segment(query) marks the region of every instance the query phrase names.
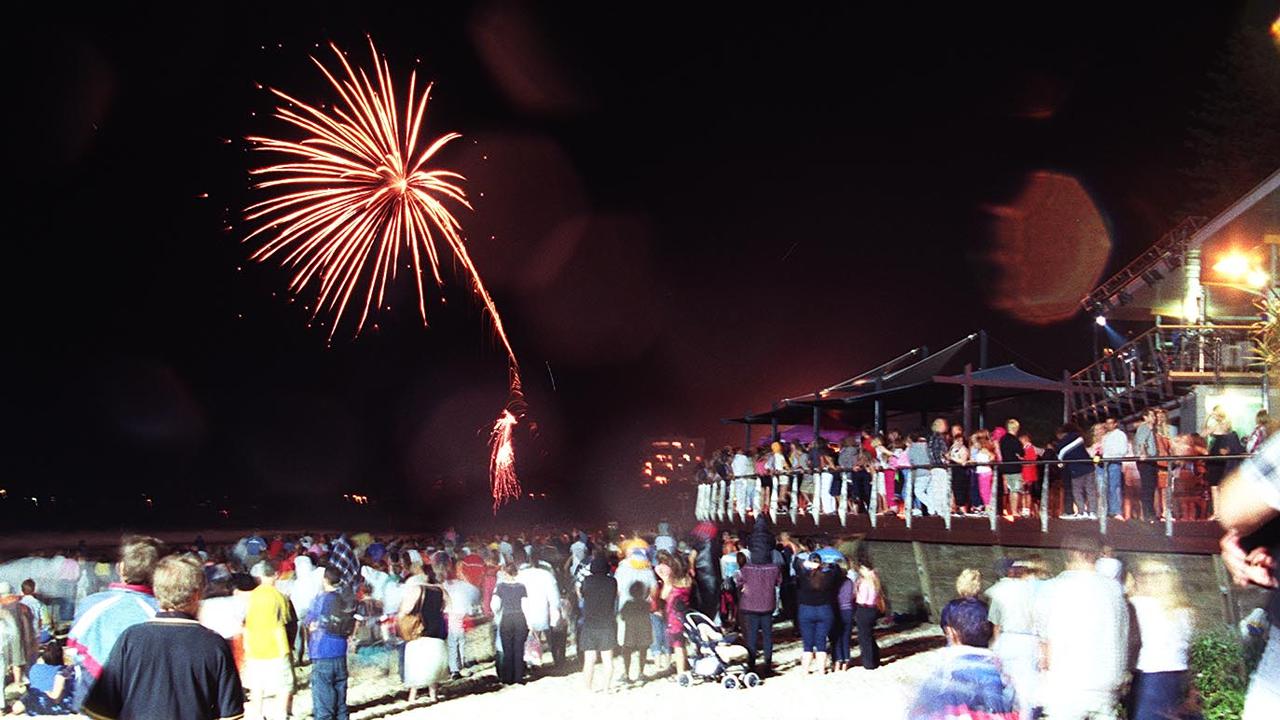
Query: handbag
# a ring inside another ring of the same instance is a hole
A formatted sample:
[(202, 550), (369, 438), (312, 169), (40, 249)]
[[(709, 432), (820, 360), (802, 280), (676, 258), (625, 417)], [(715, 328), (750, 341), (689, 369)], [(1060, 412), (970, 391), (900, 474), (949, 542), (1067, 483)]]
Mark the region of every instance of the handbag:
[(422, 614), (422, 607), (425, 596), (425, 588), (421, 588), (417, 599), (411, 612), (401, 616), (397, 619), (397, 628), (401, 639), (406, 643), (423, 637), (425, 630)]
[(536, 632), (530, 631), (527, 636), (524, 648), (524, 659), (526, 664), (532, 666), (540, 666), (542, 661), (542, 648), (540, 640)]

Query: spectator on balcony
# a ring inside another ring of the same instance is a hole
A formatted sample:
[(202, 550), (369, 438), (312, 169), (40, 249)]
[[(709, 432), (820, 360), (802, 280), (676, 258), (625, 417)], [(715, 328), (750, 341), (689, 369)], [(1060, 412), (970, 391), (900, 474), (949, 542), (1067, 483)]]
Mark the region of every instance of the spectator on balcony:
[(950, 475), (952, 502), (952, 510), (962, 514), (968, 512), (970, 508), (970, 469), (966, 466), (969, 460), (970, 455), (963, 428), (953, 425), (950, 445), (947, 451), (947, 460), (951, 466)]
[(1024, 483), (1020, 463), (1016, 462), (1021, 459), (1023, 452), (1022, 445), (1018, 438), (1021, 426), (1020, 421), (1015, 418), (1009, 418), (1005, 424), (1005, 433), (998, 439), (998, 449), (1001, 460), (1005, 463), (1000, 467), (1004, 488), (1008, 495), (1008, 501), (1004, 515), (1011, 517), (1017, 515), (1023, 508)]
[(1268, 437), (1270, 432), (1270, 422), (1268, 410), (1259, 410), (1255, 418), (1255, 427), (1248, 437), (1245, 443), (1246, 452), (1250, 454), (1254, 453)]
[[(1064, 518), (1088, 517), (1096, 518), (1097, 504), (1097, 485), (1090, 453), (1086, 446), (1086, 442), (1077, 426), (1068, 423), (1058, 430), (1058, 458), (1066, 464), (1067, 488), (1065, 492), (1072, 498), (1064, 501)], [(1074, 512), (1069, 509), (1073, 500)]]
[(991, 506), (993, 470), (990, 464), (995, 458), (997, 450), (990, 434), (985, 430), (979, 430), (972, 435), (970, 454), (971, 462), (976, 465), (975, 470), (976, 482), (981, 506), (976, 509), (984, 513)]
[(742, 447), (735, 447), (731, 463), (731, 470), (737, 490), (736, 494), (741, 512), (748, 512), (755, 510), (757, 478), (753, 476), (756, 468)]
[[(796, 499), (800, 512), (805, 512), (809, 502), (817, 502), (815, 491), (815, 477), (812, 472), (813, 467), (812, 458), (808, 450), (799, 441), (791, 444), (789, 455), (790, 468), (795, 471), (793, 483), (796, 493)], [(813, 444), (817, 444), (817, 438)]]
[(768, 460), (768, 470), (776, 476), (778, 497), (774, 500), (779, 509), (785, 508), (790, 500), (790, 491), (791, 479), (788, 473), (791, 467), (784, 450), (783, 444), (775, 439), (770, 446), (771, 454)]
[[(950, 483), (951, 479), (949, 470), (944, 467), (934, 467), (930, 469), (931, 481), (931, 507), (936, 514), (947, 514), (951, 509), (950, 493), (951, 489)], [(948, 434), (950, 426), (946, 418), (938, 418), (933, 421), (928, 441), (930, 464), (937, 466), (948, 464), (949, 439)]]
[(1154, 410), (1148, 409), (1143, 412), (1141, 421), (1136, 428), (1134, 438), (1134, 452), (1140, 459), (1136, 465), (1140, 476), (1139, 501), (1143, 519), (1152, 522), (1157, 518), (1154, 503), (1159, 469), (1156, 462), (1146, 459), (1159, 456), (1159, 448), (1156, 438), (1156, 414)]
[[(1172, 455), (1172, 441), (1177, 432), (1175, 428), (1168, 423), (1167, 411), (1158, 407), (1155, 411), (1155, 421), (1154, 428), (1158, 454), (1166, 457)], [(1166, 506), (1166, 496), (1170, 466), (1168, 462), (1157, 462), (1158, 471), (1155, 501), (1157, 516), (1163, 519)]]
[(1245, 448), (1238, 435), (1232, 428), (1231, 421), (1220, 406), (1215, 406), (1209, 416), (1206, 429), (1208, 440), (1208, 454), (1211, 458), (1206, 464), (1206, 480), (1210, 486), (1212, 510), (1211, 519), (1216, 519), (1219, 501), (1218, 496), (1219, 486), (1224, 478), (1232, 472), (1240, 463), (1239, 459), (1227, 460), (1215, 459), (1224, 456), (1244, 454)]
[(932, 473), (927, 467), (931, 462), (927, 431), (920, 429), (912, 434), (912, 441), (907, 450), (908, 465), (912, 466), (913, 480), (913, 498), (904, 498), (904, 502), (910, 502), (914, 499), (911, 512), (915, 515), (928, 514), (937, 514), (937, 509), (933, 507), (932, 498)]
[(1130, 455), (1130, 444), (1128, 436), (1120, 427), (1115, 417), (1105, 419), (1104, 426), (1105, 432), (1101, 440), (1100, 454), (1105, 461), (1107, 512), (1119, 520), (1123, 520), (1123, 463), (1120, 459)]

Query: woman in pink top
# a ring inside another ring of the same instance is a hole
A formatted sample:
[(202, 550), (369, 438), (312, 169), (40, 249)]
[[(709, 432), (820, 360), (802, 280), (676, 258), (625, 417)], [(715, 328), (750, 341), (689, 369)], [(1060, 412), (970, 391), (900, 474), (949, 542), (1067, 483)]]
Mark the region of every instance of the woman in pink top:
[(864, 548), (861, 548), (856, 563), (857, 567), (853, 590), (854, 598), (854, 621), (857, 628), (861, 659), (864, 668), (869, 670), (876, 669), (879, 664), (879, 649), (874, 636), (874, 626), (878, 617), (884, 613), (885, 605), (879, 579)]

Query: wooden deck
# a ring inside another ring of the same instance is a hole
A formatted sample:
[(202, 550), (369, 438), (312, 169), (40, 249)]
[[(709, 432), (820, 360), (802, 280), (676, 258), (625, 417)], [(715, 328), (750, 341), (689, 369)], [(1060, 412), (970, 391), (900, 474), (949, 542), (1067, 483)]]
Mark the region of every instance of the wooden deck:
[[(1098, 521), (1050, 519), (1047, 532), (1042, 532), (1039, 517), (1010, 521), (1000, 518), (994, 533), (987, 518), (953, 517), (951, 530), (946, 530), (942, 517), (914, 517), (912, 529), (907, 528), (905, 520), (894, 516), (879, 516), (877, 528), (872, 528), (867, 515), (849, 516), (844, 527), (836, 516), (823, 516), (816, 526), (811, 516), (800, 516), (794, 525), (787, 516), (779, 515), (774, 531), (788, 531), (798, 534), (861, 535), (871, 540), (918, 542), (943, 544), (1051, 548), (1058, 548), (1067, 536), (1077, 533), (1098, 533)], [(1104, 542), (1117, 551), (1217, 555), (1222, 529), (1215, 521), (1175, 521), (1173, 537), (1166, 536), (1164, 524), (1110, 520)], [(742, 530), (750, 530), (751, 522), (741, 523), (735, 520), (723, 524)]]

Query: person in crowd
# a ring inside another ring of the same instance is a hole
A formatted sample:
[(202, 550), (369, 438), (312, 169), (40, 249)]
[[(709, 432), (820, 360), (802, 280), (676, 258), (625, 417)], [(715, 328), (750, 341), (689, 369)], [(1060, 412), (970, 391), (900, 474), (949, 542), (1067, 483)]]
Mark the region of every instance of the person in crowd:
[(590, 574), (584, 579), (582, 588), (583, 618), (582, 632), (579, 638), (578, 649), (583, 658), (583, 686), (589, 691), (593, 690), (593, 678), (597, 661), (603, 665), (604, 679), (602, 690), (609, 690), (612, 685), (614, 649), (617, 645), (618, 634), (616, 602), (618, 594), (617, 582), (611, 573), (608, 557), (602, 552), (596, 554), (591, 561)]
[[(1202, 519), (1206, 516), (1204, 499), (1207, 493), (1206, 464), (1203, 460), (1189, 459), (1185, 460), (1171, 461), (1169, 470), (1170, 488), (1176, 518), (1186, 520)], [(1207, 446), (1198, 434), (1184, 434), (1174, 438), (1171, 448), (1171, 455), (1185, 457), (1207, 455)]]
[(722, 542), (723, 550), (719, 561), (721, 586), (719, 611), (721, 622), (724, 626), (732, 626), (737, 625), (738, 597), (737, 576), (743, 563), (739, 563), (740, 549), (735, 538), (730, 538)]
[(1020, 716), (1032, 719), (1035, 700), (1038, 696), (1039, 658), (1040, 644), (1035, 631), (1035, 609), (1038, 585), (1026, 562), (1014, 561), (1007, 564), (1005, 575), (985, 592), (989, 600), (989, 616), (993, 629), (992, 649), (1012, 683), (1017, 695)]
[(49, 609), (36, 595), (36, 583), (32, 578), (26, 578), (21, 584), (22, 597), (19, 602), (29, 609), (33, 622), (33, 628), (37, 643), (46, 644), (52, 637), (52, 622)]
[(907, 449), (907, 462), (912, 468), (912, 498), (904, 498), (904, 503), (910, 506), (913, 515), (936, 514), (936, 510), (932, 504), (932, 489), (933, 475), (927, 466), (931, 463), (929, 444), (930, 433), (922, 428), (911, 434), (911, 441)]
[(975, 598), (961, 598), (948, 603), (942, 613), (946, 620), (944, 628), (947, 646), (941, 653), (941, 666), (925, 680), (907, 715), (912, 719), (947, 720), (954, 718), (985, 718), (991, 720), (1017, 720), (1019, 716), (1015, 689), (1006, 682), (998, 660), (988, 647), (993, 632), (986, 605)]
[[(295, 617), (304, 617), (317, 596), (323, 591), (323, 568), (316, 567), (312, 559), (304, 554), (300, 554), (294, 560), (294, 580), (287, 593), (292, 605)], [(307, 638), (306, 628), (300, 623), (294, 639), (293, 656), (295, 668), (305, 662)]]
[[(748, 651), (748, 663), (752, 670), (764, 674), (771, 673), (773, 644), (772, 629), (782, 575), (780, 567), (773, 562), (774, 540), (764, 516), (758, 516), (748, 542), (748, 562), (738, 572), (738, 583), (740, 588), (739, 609), (744, 636), (744, 642)], [(760, 650), (763, 650), (763, 666), (759, 665)]]
[(1130, 696), (1126, 703), (1130, 720), (1159, 720), (1178, 717), (1188, 694), (1188, 651), (1194, 623), (1191, 609), (1182, 591), (1181, 583), (1174, 569), (1162, 561), (1146, 560), (1139, 564), (1133, 575), (1133, 589), (1130, 600), (1140, 639), (1140, 647), (1131, 684)]
[(1109, 417), (1103, 423), (1105, 431), (1101, 441), (1100, 453), (1105, 462), (1106, 484), (1106, 512), (1118, 520), (1123, 520), (1123, 489), (1124, 485), (1123, 464), (1119, 459), (1130, 455), (1130, 440), (1115, 417)]
[[(401, 681), (409, 690), (409, 702), (415, 702), (420, 691), (425, 689), (430, 701), (437, 702), (439, 685), (448, 678), (450, 673), (447, 643), (449, 632), (447, 613), (451, 612), (451, 596), (442, 585), (427, 577), (427, 581), (407, 585), (401, 595), (397, 615), (397, 623), (402, 641)], [(446, 557), (433, 558), (432, 574), (437, 579), (446, 573)]]
[(818, 498), (815, 493), (816, 479), (813, 473), (812, 459), (808, 449), (801, 442), (793, 442), (791, 445), (788, 460), (794, 478), (793, 485), (796, 494), (795, 498), (799, 512), (803, 513), (808, 510), (809, 502), (817, 502)]
[(775, 503), (780, 512), (784, 512), (792, 501), (790, 496), (791, 480), (790, 472), (791, 467), (781, 442), (774, 440), (770, 445), (770, 452), (767, 458), (767, 468), (777, 481), (777, 496)]
[(837, 590), (835, 611), (831, 635), (832, 660), (833, 670), (843, 672), (849, 668), (851, 657), (850, 645), (854, 624), (854, 594), (856, 573), (844, 574)]
[(980, 571), (974, 568), (964, 568), (958, 575), (955, 582), (955, 588), (958, 598), (974, 598), (979, 596), (982, 591), (982, 576)]
[(1024, 431), (1019, 433), (1018, 440), (1021, 446), (1021, 459), (1028, 462), (1022, 465), (1020, 470), (1022, 478), (1021, 509), (1016, 511), (1023, 517), (1028, 517), (1039, 503), (1040, 494), (1036, 491), (1041, 481), (1039, 466), (1032, 463), (1040, 459), (1038, 450), (1034, 445), (1029, 434)]
[[(1162, 457), (1173, 456), (1172, 445), (1173, 439), (1177, 434), (1176, 428), (1169, 423), (1167, 410), (1158, 407), (1155, 411), (1155, 422), (1154, 426), (1158, 453)], [(1155, 502), (1157, 516), (1162, 520), (1166, 510), (1166, 500), (1170, 463), (1165, 461), (1157, 462), (1160, 471), (1157, 478), (1157, 488)]]
[(885, 513), (895, 512), (893, 499), (895, 492), (894, 475), (895, 471), (893, 450), (880, 437), (876, 436), (871, 440), (872, 452), (875, 458), (876, 468), (875, 478), (877, 503), (875, 508), (870, 509), (870, 512)]
[(1157, 518), (1155, 502), (1159, 470), (1156, 461), (1148, 459), (1161, 455), (1157, 438), (1158, 433), (1155, 410), (1150, 408), (1144, 411), (1134, 434), (1134, 452), (1138, 458), (1137, 467), (1140, 476), (1139, 507), (1143, 520), (1154, 522)]
[(1065, 506), (1074, 503), (1074, 511), (1069, 511), (1065, 508), (1062, 517), (1066, 519), (1079, 518), (1096, 518), (1097, 506), (1097, 487), (1090, 453), (1080, 429), (1072, 423), (1061, 427), (1058, 432), (1058, 458), (1064, 466), (1070, 489), (1071, 501), (1064, 501)]
[(14, 715), (49, 716), (70, 715), (76, 712), (71, 703), (74, 677), (72, 668), (64, 664), (64, 648), (54, 639), (42, 645), (38, 659), (29, 672), (29, 684), (21, 699), (15, 702), (11, 709)]
[(1042, 644), (1041, 696), (1047, 716), (1069, 720), (1111, 716), (1127, 669), (1129, 630), (1129, 612), (1120, 584), (1095, 572), (1095, 565), (1102, 552), (1097, 537), (1081, 535), (1064, 540), (1066, 570), (1043, 587), (1036, 609), (1036, 629)]
[(296, 634), (297, 618), (289, 601), (276, 587), (278, 569), (274, 560), (259, 561), (253, 570), (259, 584), (247, 596), (243, 637), (245, 662), (241, 680), (250, 697), (245, 717), (269, 720), (286, 720), (290, 713), (290, 703), (294, 687), (294, 680), (290, 639)]
[(856, 435), (851, 434), (842, 439), (836, 461), (842, 473), (841, 478), (848, 486), (848, 499), (854, 515), (858, 513), (859, 502), (863, 502), (857, 488), (853, 475), (854, 468), (862, 466), (862, 451)]
[(437, 558), (433, 558), (433, 570), (448, 596), (448, 626), (447, 643), (449, 672), (454, 679), (460, 678), (467, 665), (465, 654), (466, 629), (468, 624), (479, 612), (481, 597), (480, 589), (457, 574), (457, 566), (447, 555), (441, 556), (437, 553)]
[(798, 607), (797, 620), (802, 638), (801, 668), (803, 673), (825, 674), (826, 670), (827, 644), (834, 620), (834, 606), (841, 576), (836, 565), (823, 562), (816, 553), (811, 553), (799, 563), (797, 581), (797, 599)]
[(627, 681), (633, 684), (642, 682), (646, 652), (653, 642), (653, 629), (650, 620), (651, 615), (649, 595), (651, 591), (640, 581), (633, 581), (627, 591), (629, 595), (619, 610), (618, 618), (622, 626), (621, 637), (621, 651), (623, 662), (623, 672)]
[(991, 464), (996, 458), (996, 447), (989, 433), (985, 430), (980, 429), (971, 437), (970, 460), (975, 465), (974, 470), (981, 505), (977, 510), (984, 513), (991, 507), (993, 488), (993, 470)]
[(516, 549), (515, 556), (519, 566), (519, 582), (525, 587), (526, 595), (522, 603), (523, 619), (527, 622), (529, 631), (539, 636), (540, 644), (544, 646), (550, 643), (549, 633), (559, 624), (561, 612), (560, 592), (553, 573), (536, 562), (537, 556), (529, 557), (523, 548)]
[(360, 577), (360, 565), (350, 540), (345, 532), (338, 535), (330, 545), (327, 559), (329, 567), (336, 567), (341, 575), (341, 586), (346, 591), (353, 593)]
[(951, 492), (951, 473), (947, 467), (938, 467), (949, 463), (949, 422), (944, 418), (936, 418), (932, 424), (928, 439), (929, 463), (934, 466), (930, 470), (930, 506), (932, 513), (940, 515), (950, 513), (952, 505)]
[(11, 586), (6, 582), (0, 581), (0, 671), (8, 669), (8, 674), (0, 672), (0, 683), (6, 682), (11, 678), (13, 683), (21, 683), (24, 669), (29, 663), (28, 647), (34, 643), (34, 632), (27, 616), (29, 611), (13, 599)]
[(691, 608), (691, 593), (693, 585), (688, 566), (680, 553), (671, 554), (661, 553), (655, 571), (661, 583), (659, 593), (664, 609), (664, 631), (667, 645), (670, 649), (678, 674), (686, 672), (688, 667), (688, 655), (683, 630), (683, 624), (686, 614)]
[(1245, 453), (1252, 454), (1257, 451), (1269, 436), (1271, 423), (1268, 411), (1264, 409), (1257, 412), (1255, 418), (1255, 426), (1245, 441)]
[(243, 637), (248, 595), (257, 587), (257, 582), (246, 573), (227, 574), (226, 569), (221, 569), (206, 585), (197, 619), (203, 626), (219, 634), (229, 643), (237, 669), (242, 671), (244, 666), (244, 648)]
[(520, 579), (520, 568), (512, 561), (506, 563), (500, 572), (491, 603), (491, 608), (495, 615), (498, 626), (498, 657), (496, 665), (499, 682), (504, 685), (523, 684), (525, 680), (524, 648), (529, 630), (524, 610), (528, 596), (527, 588)]
[(91, 718), (181, 718), (185, 720), (211, 720), (241, 717), (244, 712), (244, 693), (227, 643), (217, 634), (195, 621), (205, 581), (202, 564), (195, 555), (185, 554), (165, 557), (155, 564), (151, 580), (159, 610), (153, 619), (132, 625), (121, 632), (84, 704), (83, 711)]
[(347, 603), (344, 572), (335, 565), (325, 567), (322, 579), (322, 593), (315, 599), (303, 622), (309, 628), (310, 656), (312, 667), (310, 682), (312, 696), (314, 720), (348, 720), (347, 693), (348, 670), (346, 661), (349, 630), (344, 633), (342, 613)]
[[(966, 514), (971, 510), (970, 501), (970, 470), (967, 466), (970, 459), (970, 452), (962, 427), (957, 425), (952, 427), (953, 431), (947, 453), (947, 460), (951, 466), (950, 473), (952, 503), (953, 511), (960, 514)], [(959, 433), (954, 432), (959, 429)]]
[(831, 515), (836, 513), (841, 493), (841, 483), (837, 478), (837, 456), (832, 450), (831, 446), (824, 441), (815, 450), (818, 472), (817, 492), (819, 500), (820, 510), (823, 514)]
[(736, 493), (741, 511), (745, 513), (756, 512), (759, 508), (756, 495), (757, 483), (756, 470), (754, 464), (743, 448), (735, 447), (730, 467), (736, 489)]
[(878, 618), (886, 613), (886, 602), (879, 577), (864, 546), (860, 546), (855, 559), (854, 600), (854, 621), (857, 628), (861, 662), (864, 669), (871, 670), (878, 668), (880, 660), (880, 651), (874, 635), (874, 627)]
[[(1022, 444), (1018, 439), (1021, 427), (1019, 419), (1009, 418), (1004, 426), (1005, 432), (1000, 438), (997, 444), (1000, 459), (1005, 463), (1000, 468), (1003, 490), (1008, 493), (1008, 502), (1004, 510), (1004, 516), (1011, 518), (1016, 516), (1024, 509), (1023, 496), (1025, 495), (1021, 463), (1016, 462), (1022, 458), (1023, 452)], [(999, 503), (1000, 490), (998, 487), (994, 493), (995, 501)]]
[(1221, 540), (1221, 557), (1233, 581), (1239, 586), (1267, 588), (1269, 592), (1265, 612), (1269, 627), (1265, 648), (1247, 690), (1242, 720), (1262, 720), (1280, 717), (1280, 590), (1280, 540), (1276, 521), (1280, 514), (1280, 437), (1271, 437), (1222, 485), (1217, 508), (1219, 520), (1226, 532)]
[(152, 575), (164, 547), (156, 538), (141, 536), (126, 536), (122, 540), (117, 568), (120, 582), (110, 584), (107, 590), (87, 596), (77, 605), (75, 619), (69, 631), (66, 648), (72, 652), (75, 676), (73, 704), (78, 710), (101, 671), (102, 667), (120, 635), (128, 628), (151, 619), (159, 608), (152, 592)]
[(1231, 422), (1221, 407), (1215, 407), (1210, 415), (1206, 430), (1209, 458), (1206, 462), (1206, 480), (1210, 486), (1212, 513), (1210, 519), (1216, 519), (1218, 504), (1219, 487), (1223, 479), (1235, 470), (1240, 463), (1239, 459), (1216, 459), (1222, 456), (1242, 455), (1246, 451), (1238, 435), (1232, 428)]

